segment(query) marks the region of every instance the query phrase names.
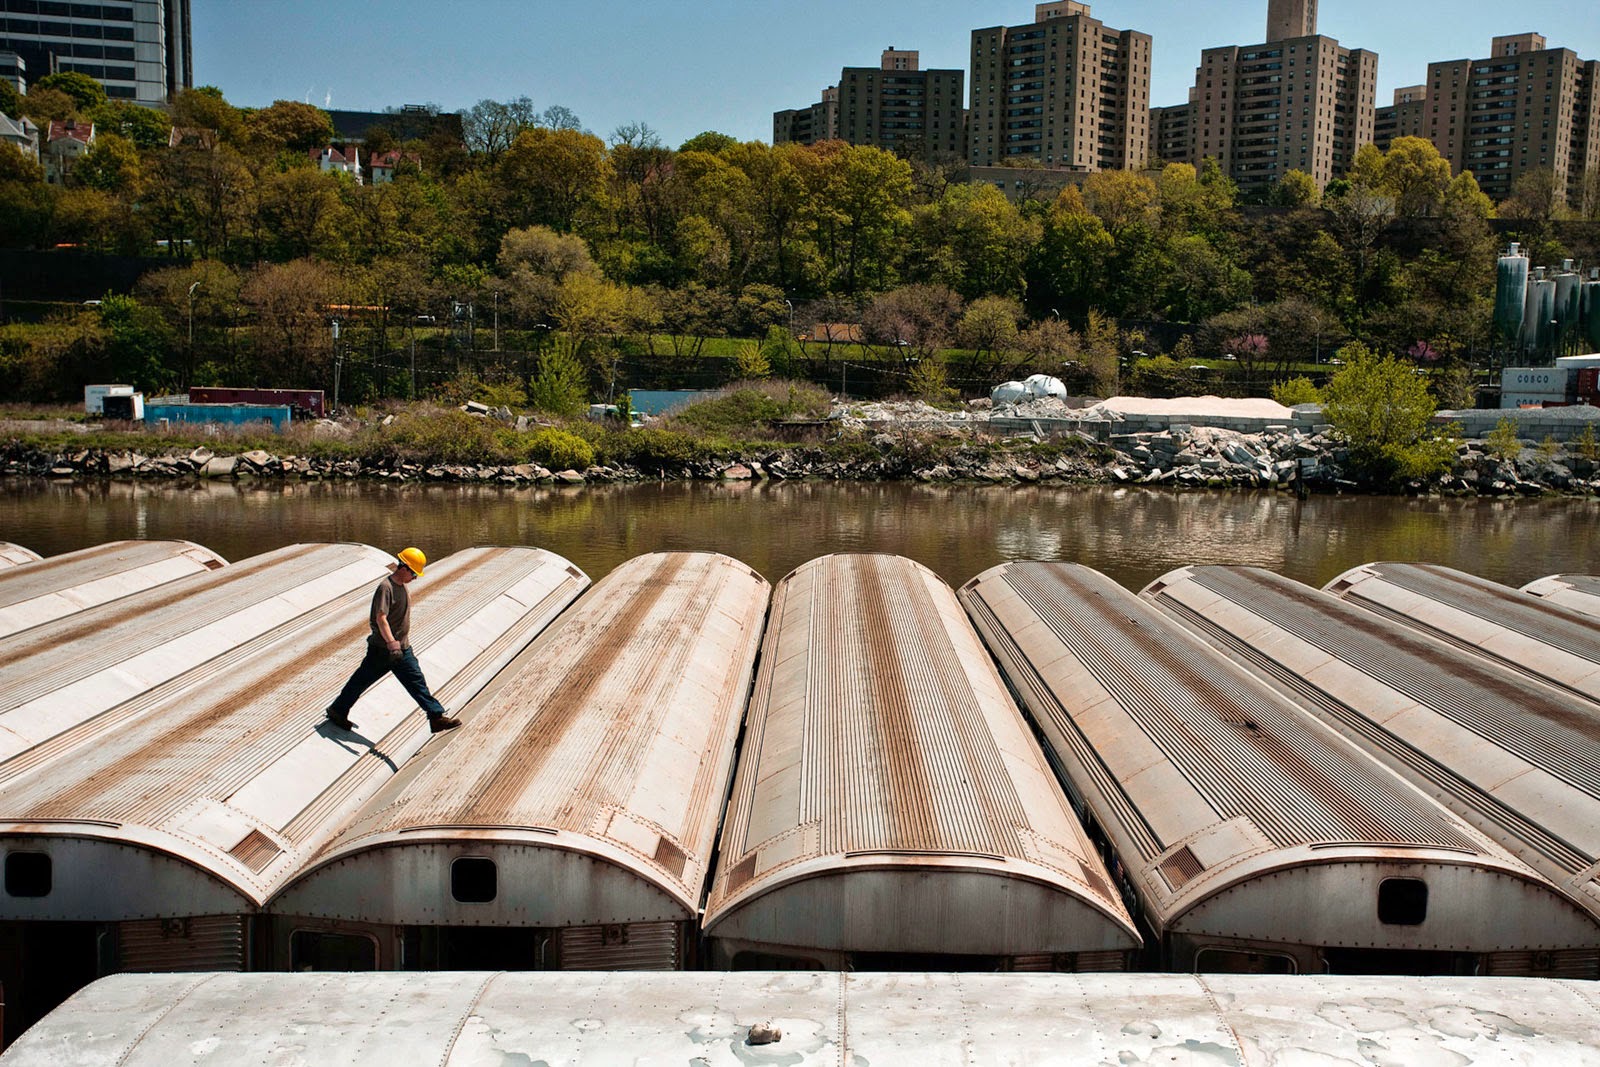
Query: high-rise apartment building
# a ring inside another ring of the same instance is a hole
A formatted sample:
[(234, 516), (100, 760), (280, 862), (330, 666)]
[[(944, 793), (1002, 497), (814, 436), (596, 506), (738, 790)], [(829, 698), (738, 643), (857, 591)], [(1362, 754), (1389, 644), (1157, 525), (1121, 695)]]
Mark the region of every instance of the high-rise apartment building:
[(0, 0), (0, 49), (17, 53), (25, 62), (29, 78), (34, 82), (53, 72), (76, 71), (92, 76), (104, 86), (109, 97), (149, 105), (161, 105), (172, 91), (193, 86), (189, 0), (100, 0), (94, 3), (70, 3), (53, 0)]
[(774, 112), (773, 123), (773, 144), (792, 142), (811, 144), (821, 141), (838, 139), (838, 87), (834, 85), (823, 89), (820, 100), (806, 108), (791, 109)]
[[(1278, 181), (1292, 168), (1311, 174), (1319, 188), (1348, 171), (1358, 146), (1373, 140), (1377, 63), (1377, 55), (1369, 50), (1342, 48), (1336, 40), (1316, 33), (1315, 0), (1269, 0), (1266, 43), (1246, 46), (1225, 46), (1203, 50), (1187, 106), (1188, 144), (1187, 155), (1180, 155), (1175, 135), (1165, 136), (1159, 154), (1164, 160), (1195, 163), (1209, 156), (1246, 192), (1261, 192)], [(1160, 124), (1169, 131), (1181, 123), (1179, 115), (1167, 115)]]
[(1486, 195), (1504, 200), (1519, 177), (1533, 170), (1549, 169), (1569, 201), (1575, 201), (1584, 176), (1600, 168), (1600, 61), (1580, 59), (1570, 48), (1547, 49), (1545, 37), (1534, 32), (1493, 38), (1489, 58), (1429, 63), (1426, 87), (1426, 135), (1457, 172), (1471, 170)]
[(837, 85), (823, 90), (822, 100), (808, 108), (774, 112), (773, 143), (791, 141), (806, 143), (838, 138), (853, 144), (876, 146), (908, 157), (961, 159), (965, 154), (966, 113), (964, 105), (964, 71), (957, 69), (920, 69), (920, 52), (890, 48), (883, 51), (878, 67), (845, 67)]
[(1151, 36), (1137, 31), (1112, 29), (1092, 16), (1089, 5), (1070, 0), (1036, 4), (1034, 23), (971, 31), (971, 93), (968, 130), (970, 163), (976, 167), (1026, 159), (1050, 167), (1093, 171), (1138, 167), (1145, 162), (1150, 146), (1149, 82), (1152, 52)]
[(1394, 89), (1392, 105), (1375, 108), (1373, 143), (1381, 150), (1387, 151), (1394, 140), (1400, 137), (1426, 137), (1426, 85), (1416, 85)]

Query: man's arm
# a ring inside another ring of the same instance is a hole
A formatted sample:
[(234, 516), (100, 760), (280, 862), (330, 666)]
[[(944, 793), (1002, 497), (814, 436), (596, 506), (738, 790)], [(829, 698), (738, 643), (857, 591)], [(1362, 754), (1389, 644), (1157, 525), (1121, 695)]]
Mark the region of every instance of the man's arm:
[(392, 603), (393, 594), (386, 581), (376, 592), (373, 600), (371, 622), (379, 637), (385, 642), (385, 646), (392, 656), (398, 656), (401, 651), (401, 645), (395, 638), (387, 618), (388, 611)]

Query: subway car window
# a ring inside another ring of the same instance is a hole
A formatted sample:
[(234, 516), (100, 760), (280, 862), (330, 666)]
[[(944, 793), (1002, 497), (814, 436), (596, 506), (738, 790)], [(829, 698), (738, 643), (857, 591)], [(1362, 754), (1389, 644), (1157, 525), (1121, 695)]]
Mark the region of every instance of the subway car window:
[(456, 901), (466, 903), (485, 903), (493, 901), (497, 895), (497, 869), (494, 860), (477, 857), (463, 857), (454, 861), (451, 868), (451, 893)]
[(6, 894), (13, 897), (46, 897), (51, 892), (53, 875), (51, 858), (48, 854), (35, 852), (11, 852), (6, 855), (4, 878)]
[(1196, 954), (1195, 973), (1204, 974), (1297, 974), (1296, 962), (1290, 956), (1274, 953), (1257, 953), (1234, 950), (1216, 949), (1202, 949)]
[(375, 939), (367, 935), (346, 934), (307, 930), (296, 930), (290, 936), (290, 967), (291, 971), (336, 972), (372, 971), (377, 969), (377, 944)]
[(1427, 884), (1421, 880), (1393, 878), (1384, 880), (1379, 886), (1378, 901), (1378, 915), (1381, 923), (1391, 925), (1421, 925), (1426, 919), (1428, 896)]

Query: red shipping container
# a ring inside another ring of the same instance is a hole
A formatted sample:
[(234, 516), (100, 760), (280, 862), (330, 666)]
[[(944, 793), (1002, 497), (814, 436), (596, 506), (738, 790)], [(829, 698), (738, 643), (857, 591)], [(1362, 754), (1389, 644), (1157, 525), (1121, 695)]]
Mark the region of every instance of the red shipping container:
[(1580, 368), (1577, 372), (1577, 384), (1576, 391), (1578, 399), (1592, 405), (1600, 402), (1600, 377), (1600, 367), (1594, 368)]
[(190, 403), (286, 405), (293, 409), (296, 416), (307, 414), (320, 419), (324, 414), (324, 394), (322, 390), (301, 389), (208, 387), (196, 387), (189, 389)]

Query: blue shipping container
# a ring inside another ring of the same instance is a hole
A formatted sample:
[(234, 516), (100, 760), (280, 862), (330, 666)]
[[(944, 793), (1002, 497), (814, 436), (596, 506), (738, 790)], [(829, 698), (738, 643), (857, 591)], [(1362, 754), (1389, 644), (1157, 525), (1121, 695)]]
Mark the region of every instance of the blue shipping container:
[(243, 426), (269, 422), (275, 431), (282, 432), (289, 424), (292, 410), (286, 405), (210, 404), (145, 404), (145, 421), (147, 426), (158, 425), (163, 419), (169, 423), (212, 423), (231, 426)]

